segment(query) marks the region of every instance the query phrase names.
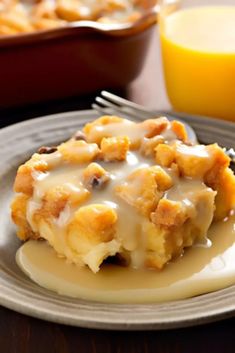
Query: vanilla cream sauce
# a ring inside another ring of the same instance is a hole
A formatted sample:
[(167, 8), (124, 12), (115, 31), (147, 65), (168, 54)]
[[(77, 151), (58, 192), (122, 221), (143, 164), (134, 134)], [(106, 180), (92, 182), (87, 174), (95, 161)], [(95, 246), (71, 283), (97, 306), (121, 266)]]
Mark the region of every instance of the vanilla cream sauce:
[(79, 267), (69, 263), (64, 259), (58, 257), (53, 249), (44, 241), (35, 241), (31, 240), (26, 243), (18, 250), (16, 258), (19, 266), (33, 281), (46, 288), (54, 291), (62, 295), (103, 302), (126, 303), (136, 303), (159, 302), (186, 298), (224, 288), (235, 283), (235, 215), (224, 221), (211, 226), (208, 235), (209, 241), (207, 246), (195, 246), (186, 250), (184, 255), (168, 265), (161, 271), (126, 268), (114, 265), (103, 265), (98, 273), (94, 274), (88, 267)]

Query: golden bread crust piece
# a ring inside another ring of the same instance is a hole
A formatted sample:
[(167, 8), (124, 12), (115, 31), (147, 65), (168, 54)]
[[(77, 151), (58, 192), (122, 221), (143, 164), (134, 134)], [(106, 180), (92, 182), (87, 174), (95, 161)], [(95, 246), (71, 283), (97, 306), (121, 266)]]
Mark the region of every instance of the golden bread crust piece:
[(116, 116), (102, 116), (94, 121), (85, 125), (86, 126), (82, 129), (85, 134), (87, 142), (92, 143), (96, 143), (100, 145), (102, 139), (108, 137), (112, 137), (112, 133), (107, 133), (105, 130), (102, 135), (102, 133), (97, 134), (97, 127), (102, 127), (111, 124), (121, 123), (125, 120), (121, 118)]
[(115, 234), (115, 225), (117, 221), (117, 215), (115, 211), (111, 207), (101, 204), (94, 204), (86, 206), (80, 207), (75, 213), (71, 221), (68, 226), (68, 232), (69, 236), (72, 234), (76, 233), (77, 237), (85, 238), (94, 244), (97, 244), (101, 242), (106, 242), (110, 241), (114, 238)]
[(72, 139), (58, 146), (58, 150), (61, 154), (64, 161), (75, 164), (84, 163), (88, 163), (94, 160), (97, 155), (98, 155), (100, 151), (97, 144), (95, 143), (89, 144), (81, 140), (79, 141)]
[(155, 149), (155, 159), (156, 163), (164, 167), (169, 168), (175, 160), (175, 151), (174, 147), (163, 143), (158, 145), (157, 145)]
[(36, 154), (34, 154), (31, 159), (24, 164), (19, 167), (17, 173), (16, 178), (14, 184), (14, 191), (18, 193), (23, 193), (30, 196), (33, 192), (33, 184), (34, 180), (33, 175), (34, 172), (45, 172), (49, 170), (49, 168), (48, 163), (40, 158), (40, 155)]
[(14, 199), (11, 204), (11, 213), (12, 219), (17, 226), (18, 227), (17, 231), (17, 235), (21, 240), (25, 241), (29, 239), (36, 239), (40, 236), (39, 235), (34, 233), (31, 228), (27, 220), (27, 215), (26, 217), (27, 209), (27, 204), (29, 200), (29, 196), (24, 194), (18, 194)]
[(229, 166), (230, 161), (229, 158), (220, 147), (216, 144), (205, 146), (201, 145), (189, 146), (180, 144), (176, 144), (175, 148), (176, 152), (175, 160), (177, 164), (182, 175), (186, 177), (197, 178), (204, 178), (207, 172), (215, 172), (217, 175), (217, 171), (222, 168), (223, 169)]
[(100, 145), (101, 151), (101, 158), (105, 161), (109, 162), (122, 161), (126, 160), (127, 153), (129, 150), (130, 145), (130, 141), (128, 137), (126, 136), (119, 136), (121, 137), (103, 138)]
[(115, 191), (117, 195), (130, 205), (138, 210), (142, 215), (147, 216), (156, 208), (158, 203), (164, 192), (172, 186), (172, 179), (161, 167), (157, 166), (152, 167), (139, 169), (133, 172), (126, 178), (126, 182), (115, 187)]
[(159, 202), (157, 207), (154, 213), (151, 214), (151, 219), (154, 224), (164, 226), (169, 228), (174, 226), (177, 227), (182, 226), (186, 220), (187, 216), (185, 208), (182, 203), (183, 202), (169, 200), (167, 199), (161, 199)]
[(225, 168), (222, 173), (220, 173), (216, 182), (217, 183), (216, 188), (217, 194), (215, 200), (216, 207), (214, 216), (214, 220), (217, 221), (221, 220), (228, 216), (229, 212), (234, 208), (235, 202), (235, 178), (233, 172), (229, 168)]
[(186, 129), (183, 123), (182, 123), (178, 121), (174, 120), (171, 123), (171, 127), (173, 132), (176, 134), (177, 138), (185, 143), (186, 143), (188, 138)]
[(143, 135), (147, 138), (151, 138), (157, 135), (160, 135), (166, 128), (170, 126), (170, 124), (167, 118), (163, 117), (161, 117), (157, 119), (148, 119), (140, 123), (141, 128), (145, 131), (145, 135)]

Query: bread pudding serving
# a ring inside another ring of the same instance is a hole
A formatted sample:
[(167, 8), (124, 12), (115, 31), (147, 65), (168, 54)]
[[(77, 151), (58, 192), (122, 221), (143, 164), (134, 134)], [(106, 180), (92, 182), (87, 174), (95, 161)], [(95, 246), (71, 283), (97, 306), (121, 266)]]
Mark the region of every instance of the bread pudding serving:
[(230, 159), (217, 144), (206, 145), (194, 144), (189, 140), (184, 125), (180, 122), (161, 117), (136, 123), (116, 116), (103, 116), (98, 119), (85, 125), (82, 131), (78, 131), (67, 141), (55, 147), (42, 147), (24, 164), (19, 167), (14, 186), (15, 196), (11, 206), (13, 220), (18, 228), (18, 237), (23, 241), (30, 239), (40, 240), (45, 239), (54, 249), (59, 256), (79, 266), (87, 266), (94, 272), (99, 271), (103, 262), (112, 259), (125, 266), (136, 268), (150, 268), (161, 270), (172, 260), (182, 255), (187, 247), (206, 241), (208, 229), (212, 223), (227, 217), (235, 206), (235, 176), (229, 167)]

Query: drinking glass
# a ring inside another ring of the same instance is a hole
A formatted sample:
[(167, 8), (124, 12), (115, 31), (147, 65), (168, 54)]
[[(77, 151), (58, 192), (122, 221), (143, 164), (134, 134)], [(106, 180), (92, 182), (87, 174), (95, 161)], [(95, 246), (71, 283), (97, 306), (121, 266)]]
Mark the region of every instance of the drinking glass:
[(212, 116), (219, 118), (235, 121), (235, 0), (162, 0), (160, 4), (159, 24), (160, 28), (160, 36), (164, 74), (167, 93), (174, 110), (188, 113)]

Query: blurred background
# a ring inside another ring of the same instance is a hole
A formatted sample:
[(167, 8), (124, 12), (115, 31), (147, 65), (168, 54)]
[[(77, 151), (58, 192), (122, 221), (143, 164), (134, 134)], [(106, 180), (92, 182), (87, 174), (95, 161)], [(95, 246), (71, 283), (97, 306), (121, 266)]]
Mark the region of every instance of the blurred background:
[[(151, 108), (168, 109), (169, 105), (163, 86), (163, 82), (158, 35), (156, 28), (158, 5), (155, 0), (129, 0), (132, 8), (127, 11), (129, 17), (127, 21), (121, 17), (122, 11), (118, 9), (114, 10), (110, 22), (104, 16), (95, 22), (86, 21), (77, 14), (59, 28), (37, 28), (30, 32), (27, 24), (22, 25), (25, 21), (25, 15), (19, 7), (24, 1), (2, 0), (2, 12), (0, 6), (0, 59), (1, 75), (0, 98), (0, 127), (22, 120), (38, 116), (79, 109), (89, 109), (96, 95), (102, 89), (106, 89)], [(7, 31), (14, 26), (14, 19), (21, 20), (14, 35), (4, 35), (3, 31), (7, 25)], [(49, 6), (41, 14), (43, 21), (53, 21)], [(8, 18), (9, 14), (3, 11), (8, 3), (16, 3), (12, 17)], [(37, 2), (25, 1), (35, 6), (50, 4), (52, 0), (44, 0)], [(115, 1), (98, 1), (97, 3), (106, 3), (115, 4)], [(64, 2), (66, 6), (71, 2), (68, 0)], [(44, 26), (48, 26), (48, 22), (43, 22)], [(117, 4), (123, 3), (117, 0)]]

